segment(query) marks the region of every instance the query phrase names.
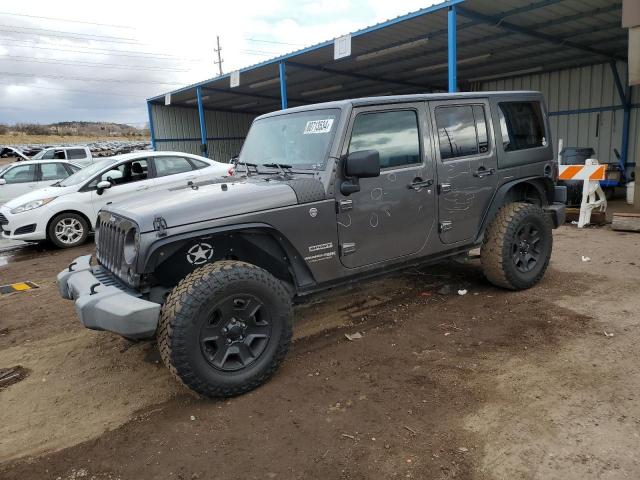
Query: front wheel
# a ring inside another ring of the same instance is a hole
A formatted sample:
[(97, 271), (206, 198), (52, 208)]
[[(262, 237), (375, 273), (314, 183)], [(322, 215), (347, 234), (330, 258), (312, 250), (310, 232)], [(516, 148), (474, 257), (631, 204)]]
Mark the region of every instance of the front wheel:
[(481, 261), (484, 273), (488, 280), (496, 286), (513, 290), (520, 290), (529, 288), (537, 284), (543, 276), (550, 260), (553, 239), (551, 221), (541, 208), (535, 205), (526, 203), (509, 203), (500, 209), (485, 233), (484, 240), (481, 249)]
[(47, 234), (50, 241), (60, 248), (71, 248), (83, 244), (86, 240), (88, 236), (90, 227), (85, 218), (78, 214), (72, 213), (62, 213), (53, 218), (49, 225)]
[(238, 261), (219, 261), (199, 268), (183, 279), (169, 295), (162, 309), (158, 332), (158, 343), (162, 359), (167, 367), (188, 387), (205, 397), (228, 397), (248, 392), (266, 381), (276, 370), (288, 351), (292, 335), (292, 309), (289, 295), (281, 282), (263, 269), (247, 263)]

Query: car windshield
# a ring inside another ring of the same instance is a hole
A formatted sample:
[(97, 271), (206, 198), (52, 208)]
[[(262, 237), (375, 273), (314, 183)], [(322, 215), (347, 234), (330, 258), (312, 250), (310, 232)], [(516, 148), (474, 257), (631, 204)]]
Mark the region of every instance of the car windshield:
[(239, 163), (245, 162), (258, 165), (273, 164), (281, 164), (300, 169), (322, 169), (326, 163), (328, 152), (335, 134), (340, 113), (340, 109), (326, 109), (286, 114), (264, 118), (254, 122), (248, 134), (238, 160)]
[(76, 185), (88, 180), (105, 168), (117, 161), (118, 160), (114, 157), (98, 161), (85, 168), (82, 169), (71, 175), (59, 183), (58, 185), (63, 187)]

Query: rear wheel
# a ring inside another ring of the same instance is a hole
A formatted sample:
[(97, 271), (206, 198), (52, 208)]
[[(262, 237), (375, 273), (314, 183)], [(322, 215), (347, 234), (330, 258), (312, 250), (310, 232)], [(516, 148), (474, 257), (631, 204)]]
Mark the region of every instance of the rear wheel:
[(86, 240), (88, 236), (90, 228), (85, 218), (80, 215), (73, 213), (61, 213), (55, 217), (50, 223), (48, 229), (48, 239), (59, 248), (68, 248), (77, 246), (83, 244)]
[(540, 207), (526, 203), (510, 203), (501, 208), (487, 230), (481, 249), (481, 260), (485, 276), (494, 285), (513, 290), (527, 289), (538, 283), (543, 276), (550, 260), (553, 239), (551, 221)]
[(205, 397), (227, 397), (244, 393), (255, 388), (267, 380), (275, 371), (288, 351), (292, 334), (292, 312), (290, 298), (281, 282), (263, 269), (247, 263), (236, 261), (221, 261), (201, 267), (182, 280), (169, 295), (162, 310), (158, 333), (158, 344), (163, 361), (176, 376), (188, 387)]

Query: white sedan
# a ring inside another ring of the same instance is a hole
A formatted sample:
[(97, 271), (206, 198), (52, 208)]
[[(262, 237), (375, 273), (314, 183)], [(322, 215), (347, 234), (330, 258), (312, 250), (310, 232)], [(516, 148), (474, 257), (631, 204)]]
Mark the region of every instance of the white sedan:
[(152, 191), (165, 189), (192, 181), (210, 180), (228, 175), (229, 166), (200, 156), (175, 152), (151, 152), (145, 151), (111, 157), (98, 161), (50, 187), (33, 191), (0, 206), (0, 226), (3, 238), (32, 241), (49, 240), (61, 248), (73, 247), (85, 242), (89, 233), (94, 228), (98, 211), (106, 204), (125, 201)]
[(56, 182), (65, 179), (82, 168), (65, 160), (50, 160), (46, 161), (22, 161), (5, 165), (0, 167), (0, 206), (12, 199), (37, 189), (41, 189)]

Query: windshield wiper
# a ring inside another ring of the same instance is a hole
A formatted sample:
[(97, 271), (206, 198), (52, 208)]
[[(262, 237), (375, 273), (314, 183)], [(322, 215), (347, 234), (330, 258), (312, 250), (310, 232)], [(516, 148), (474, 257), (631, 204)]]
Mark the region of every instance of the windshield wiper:
[(238, 165), (244, 165), (246, 170), (247, 177), (251, 176), (250, 168), (248, 167), (254, 167), (257, 175), (259, 173), (258, 169), (258, 165), (254, 163), (244, 161), (240, 161), (236, 158), (235, 160), (234, 158), (234, 164), (237, 168)]
[(279, 169), (282, 174), (285, 178), (285, 179), (291, 175), (291, 171), (289, 171), (293, 168), (291, 165), (279, 163), (268, 163), (262, 165), (269, 168), (275, 168)]

